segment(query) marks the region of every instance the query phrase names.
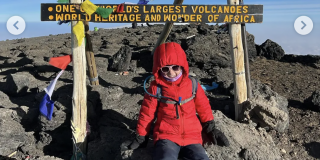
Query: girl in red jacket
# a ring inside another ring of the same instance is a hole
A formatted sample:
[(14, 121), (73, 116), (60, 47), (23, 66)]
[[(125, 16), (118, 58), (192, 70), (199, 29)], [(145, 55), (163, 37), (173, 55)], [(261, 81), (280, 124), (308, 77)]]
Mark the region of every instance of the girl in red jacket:
[[(217, 144), (217, 140), (228, 146), (229, 142), (220, 130), (215, 129), (214, 119), (208, 99), (199, 83), (198, 86), (196, 96), (191, 100), (181, 105), (177, 104), (164, 103), (163, 100), (159, 101), (155, 96), (145, 95), (140, 111), (137, 127), (137, 135), (134, 140), (125, 142), (121, 145), (122, 150), (138, 148), (142, 143), (146, 142), (146, 137), (149, 133), (151, 125), (154, 121), (154, 118), (157, 118), (153, 132), (153, 137), (155, 145), (155, 151), (153, 156), (153, 160), (177, 160), (180, 152), (180, 157), (190, 160), (209, 160), (209, 159), (202, 145), (203, 142), (201, 133), (204, 126), (204, 128), (206, 133), (210, 134), (215, 144)], [(153, 73), (155, 80), (151, 82), (148, 92), (156, 96), (158, 86), (161, 86), (161, 95), (176, 100), (185, 100), (192, 97), (192, 80), (188, 77), (189, 73), (189, 68), (185, 52), (180, 45), (174, 42), (161, 44), (155, 51), (153, 58)], [(200, 116), (200, 122), (196, 114), (196, 113)]]

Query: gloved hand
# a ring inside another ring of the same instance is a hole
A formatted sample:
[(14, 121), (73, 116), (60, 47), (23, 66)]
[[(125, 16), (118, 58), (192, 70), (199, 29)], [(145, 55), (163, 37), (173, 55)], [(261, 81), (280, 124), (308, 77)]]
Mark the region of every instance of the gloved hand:
[(225, 135), (219, 130), (215, 128), (215, 124), (214, 120), (210, 121), (209, 121), (204, 124), (203, 128), (205, 132), (209, 135), (208, 137), (210, 138), (213, 143), (213, 144), (223, 146), (230, 146), (229, 142)]
[(148, 136), (141, 136), (137, 134), (135, 138), (132, 140), (128, 140), (122, 143), (121, 146), (121, 150), (123, 151), (136, 149), (140, 147), (141, 148), (146, 147), (148, 142)]

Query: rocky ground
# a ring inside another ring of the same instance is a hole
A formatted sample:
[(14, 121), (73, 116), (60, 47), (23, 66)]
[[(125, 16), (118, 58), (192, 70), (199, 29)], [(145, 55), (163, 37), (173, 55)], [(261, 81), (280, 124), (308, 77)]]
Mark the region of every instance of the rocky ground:
[[(220, 26), (216, 25), (211, 26), (193, 24), (174, 27), (167, 40), (180, 43), (186, 52), (190, 66), (190, 70), (202, 84), (219, 83), (219, 88), (206, 92), (211, 104), (218, 128), (224, 132), (229, 138), (231, 146), (227, 147), (216, 146), (209, 143), (205, 143), (206, 150), (211, 159), (320, 159), (320, 112), (320, 90), (316, 87), (320, 86), (320, 56), (304, 56), (286, 55), (280, 46), (270, 39), (260, 45), (254, 44), (254, 36), (248, 33), (247, 35), (253, 96), (245, 105), (241, 123), (233, 121), (234, 116), (233, 93), (233, 85), (230, 50), (230, 41), (228, 32), (219, 32)], [(53, 118), (50, 122), (39, 114), (39, 104), (44, 94), (44, 89), (57, 74), (60, 70), (48, 64), (49, 58), (71, 54), (71, 34), (63, 34), (34, 38), (0, 41), (0, 159), (44, 159), (49, 160), (70, 159), (72, 155), (72, 146), (70, 120), (72, 112), (72, 62), (67, 68), (58, 81), (52, 99), (55, 103)], [(114, 29), (101, 29), (95, 32), (91, 32), (93, 46), (99, 79), (100, 86), (91, 86), (87, 79), (88, 93), (87, 103), (88, 109), (88, 121), (91, 127), (91, 131), (88, 141), (88, 159), (96, 160), (101, 159), (149, 160), (152, 152), (152, 138), (148, 147), (131, 151), (121, 152), (119, 146), (123, 141), (133, 136), (140, 107), (144, 95), (143, 81), (150, 74), (152, 67), (152, 58), (151, 53), (163, 26), (157, 25), (150, 27), (145, 27)], [(125, 70), (129, 71), (128, 75), (119, 74)]]

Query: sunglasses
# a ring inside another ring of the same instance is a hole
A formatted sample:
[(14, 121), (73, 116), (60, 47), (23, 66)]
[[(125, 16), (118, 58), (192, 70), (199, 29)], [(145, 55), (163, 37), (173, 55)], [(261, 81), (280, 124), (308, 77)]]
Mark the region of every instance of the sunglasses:
[(170, 72), (168, 71), (171, 69), (174, 71), (179, 71), (180, 70), (180, 66), (176, 65), (171, 65), (173, 66), (166, 66), (161, 68), (161, 71), (164, 73)]

